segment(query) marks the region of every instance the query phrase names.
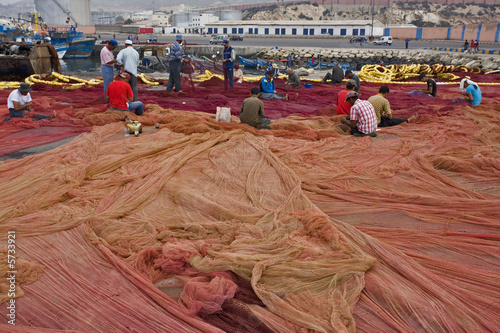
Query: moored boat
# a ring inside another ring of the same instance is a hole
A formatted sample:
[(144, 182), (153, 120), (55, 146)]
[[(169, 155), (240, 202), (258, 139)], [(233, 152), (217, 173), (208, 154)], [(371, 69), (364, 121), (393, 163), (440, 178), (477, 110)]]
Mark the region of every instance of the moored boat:
[(85, 58), (89, 57), (93, 50), (95, 43), (96, 39), (91, 37), (85, 37), (82, 31), (77, 31), (75, 26), (71, 26), (68, 30), (64, 31), (60, 31), (54, 30), (50, 31), (51, 42), (55, 47), (59, 46), (61, 51), (64, 49), (64, 45), (67, 45), (67, 50), (63, 57), (68, 58)]

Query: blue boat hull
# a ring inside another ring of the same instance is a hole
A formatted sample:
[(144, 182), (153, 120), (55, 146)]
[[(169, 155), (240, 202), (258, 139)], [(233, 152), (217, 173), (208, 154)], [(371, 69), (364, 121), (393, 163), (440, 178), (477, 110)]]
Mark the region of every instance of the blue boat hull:
[(68, 43), (68, 49), (65, 55), (63, 56), (66, 58), (86, 58), (90, 56), (93, 50), (93, 48), (95, 44), (95, 39), (89, 38), (91, 39), (73, 40), (74, 41)]

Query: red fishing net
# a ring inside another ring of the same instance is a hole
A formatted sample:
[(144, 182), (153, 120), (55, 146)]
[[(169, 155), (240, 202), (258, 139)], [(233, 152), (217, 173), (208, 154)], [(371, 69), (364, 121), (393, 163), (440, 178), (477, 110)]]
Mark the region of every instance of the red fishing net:
[[(265, 112), (272, 120), (272, 130), (257, 130), (243, 124), (214, 122), (216, 106), (230, 107), (235, 116), (254, 83), (244, 83), (225, 94), (213, 78), (210, 83), (193, 86), (183, 81), (183, 93), (169, 93), (140, 86), (140, 99), (148, 105), (146, 114), (137, 118), (146, 126), (140, 137), (123, 137), (123, 114), (101, 106), (102, 90), (62, 92), (52, 88), (31, 93), (40, 107), (54, 108), (66, 115), (57, 121), (76, 127), (99, 125), (66, 144), (41, 154), (0, 163), (0, 236), (15, 230), (17, 251), (26, 273), (18, 275), (19, 293), (16, 324), (26, 328), (83, 331), (264, 332), (494, 332), (500, 324), (499, 240), (500, 198), (499, 103), (495, 101), (494, 87), (482, 85), (483, 101), (479, 108), (449, 101), (459, 97), (458, 85), (439, 85), (436, 99), (405, 94), (423, 85), (390, 85), (389, 99), (395, 116), (406, 117), (418, 111), (418, 121), (380, 130), (376, 138), (356, 138), (341, 133), (336, 127), (341, 117), (334, 115), (336, 95), (342, 85), (313, 85), (313, 89), (288, 89), (278, 83), (278, 93), (289, 93), (291, 101), (264, 101)], [(380, 84), (362, 83), (362, 100), (376, 93)], [(2, 316), (0, 331), (9, 331), (8, 318)], [(8, 267), (3, 259), (0, 269), (4, 283)], [(6, 300), (7, 281), (2, 286), (2, 300)], [(16, 127), (8, 121), (0, 129)], [(148, 125), (162, 124), (159, 130)], [(0, 308), (6, 312), (7, 301)]]

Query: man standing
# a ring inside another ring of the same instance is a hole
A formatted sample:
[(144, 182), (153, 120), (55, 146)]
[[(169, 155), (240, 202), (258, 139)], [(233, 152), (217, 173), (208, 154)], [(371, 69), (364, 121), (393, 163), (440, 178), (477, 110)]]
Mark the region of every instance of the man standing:
[(168, 83), (166, 90), (167, 92), (171, 92), (175, 84), (175, 92), (181, 92), (181, 69), (183, 61), (188, 62), (183, 57), (181, 46), (183, 40), (182, 35), (178, 34), (176, 37), (176, 41), (172, 44), (171, 49), (169, 60), (170, 72)]
[(274, 71), (267, 71), (265, 76), (261, 79), (260, 84), (260, 97), (266, 99), (281, 99), (288, 100), (288, 95), (277, 94), (275, 91), (275, 86), (273, 78), (274, 74)]
[(133, 111), (137, 115), (143, 115), (143, 103), (139, 101), (133, 101), (133, 93), (131, 88), (128, 82), (131, 78), (128, 73), (120, 73), (115, 77), (115, 81), (111, 82), (108, 87), (107, 94), (106, 92), (107, 97), (110, 102), (110, 107), (112, 110), (127, 111)]
[(337, 83), (341, 83), (344, 77), (344, 73), (342, 69), (338, 63), (336, 63), (331, 73), (329, 72), (326, 74), (322, 81), (322, 83), (327, 83), (328, 80), (331, 80), (333, 84)]
[(235, 51), (229, 44), (228, 40), (223, 40), (224, 49), (223, 54), (223, 65), (224, 79), (224, 85), (226, 92), (228, 89), (228, 80), (230, 85), (230, 89), (233, 90), (234, 63), (235, 59)]
[(355, 74), (354, 73), (351, 69), (347, 69), (345, 73), (345, 78), (349, 79), (353, 79), (356, 83), (356, 90), (354, 91), (358, 92), (360, 88), (360, 81), (359, 77)]
[(405, 40), (406, 49), (408, 49), (409, 41), (409, 40), (407, 37)]
[(342, 123), (349, 126), (351, 135), (358, 136), (369, 136), (376, 137), (377, 120), (374, 108), (368, 101), (360, 100), (358, 98), (358, 93), (354, 91), (349, 91), (345, 99), (351, 104), (350, 117), (341, 119)]
[(387, 99), (389, 92), (389, 87), (385, 86), (381, 86), (377, 95), (372, 96), (368, 98), (368, 102), (372, 105), (375, 111), (377, 119), (378, 127), (386, 127), (398, 125), (404, 122), (409, 122), (417, 118), (418, 114), (413, 115), (407, 119), (399, 118), (393, 118), (391, 110), (389, 101)]
[(286, 81), (285, 85), (290, 86), (296, 88), (300, 88), (300, 78), (297, 72), (292, 69), (290, 67), (286, 69), (286, 72), (288, 76), (288, 80)]
[(264, 110), (264, 105), (262, 101), (258, 99), (260, 89), (256, 87), (251, 89), (251, 96), (245, 99), (241, 107), (240, 120), (241, 122), (260, 129), (270, 129), (270, 120), (265, 117)]
[[(43, 119), (49, 119), (55, 117), (56, 113), (51, 116), (44, 115), (40, 114), (36, 115), (32, 113), (32, 99), (30, 93), (31, 89), (29, 83), (21, 83), (19, 88), (11, 92), (8, 97), (7, 102), (10, 117), (18, 117), (31, 118), (35, 121)], [(11, 119), (7, 118), (3, 120), (5, 122)]]
[(425, 89), (420, 89), (421, 91), (429, 94), (433, 96), (434, 97), (436, 97), (437, 91), (437, 86), (435, 80), (431, 78), (427, 78), (425, 73), (421, 73), (419, 76), (419, 81), (426, 82), (427, 84), (427, 88)]
[(137, 80), (137, 69), (139, 62), (139, 53), (133, 48), (133, 44), (132, 40), (125, 40), (125, 48), (118, 53), (117, 59), (117, 63), (120, 68), (120, 73), (128, 73), (130, 77), (129, 82), (131, 88), (133, 92), (133, 101), (136, 101), (138, 99)]
[(344, 90), (339, 91), (337, 97), (337, 103), (336, 114), (344, 114), (349, 115), (350, 113), (351, 104), (350, 103), (346, 101), (347, 94), (351, 91), (354, 91), (356, 88), (356, 83), (353, 79), (349, 79), (346, 84), (346, 89)]
[(101, 72), (103, 80), (104, 86), (104, 96), (106, 103), (110, 102), (106, 99), (106, 94), (108, 86), (113, 80), (113, 76), (114, 76), (113, 72), (114, 64), (116, 63), (116, 59), (114, 58), (113, 51), (117, 46), (117, 42), (111, 39), (105, 47), (103, 47), (100, 53), (101, 65)]

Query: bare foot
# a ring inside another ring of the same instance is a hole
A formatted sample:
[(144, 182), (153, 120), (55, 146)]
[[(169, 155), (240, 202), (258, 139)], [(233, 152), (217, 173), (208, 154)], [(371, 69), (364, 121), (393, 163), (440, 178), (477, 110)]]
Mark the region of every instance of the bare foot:
[(296, 93), (295, 98), (298, 99), (299, 95), (300, 94)]
[(286, 94), (284, 98), (284, 100), (288, 100), (289, 98), (288, 94)]
[(417, 120), (419, 116), (418, 113), (415, 113), (415, 114), (409, 117), (408, 119), (408, 123), (416, 120), (416, 118)]
[(53, 111), (53, 113), (50, 117), (50, 119), (55, 118), (57, 116), (57, 112), (55, 111)]

